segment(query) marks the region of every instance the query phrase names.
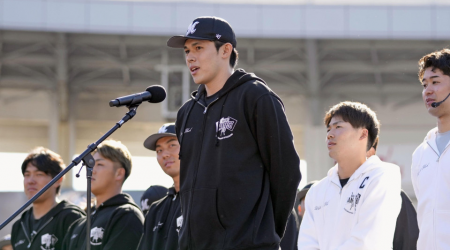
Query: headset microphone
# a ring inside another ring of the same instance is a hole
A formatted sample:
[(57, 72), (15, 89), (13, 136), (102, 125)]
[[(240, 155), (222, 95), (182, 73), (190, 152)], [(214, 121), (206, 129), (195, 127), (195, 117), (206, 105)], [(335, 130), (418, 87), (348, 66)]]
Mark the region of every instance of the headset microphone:
[(440, 105), (446, 100), (447, 100), (447, 99), (450, 95), (450, 94), (448, 95), (447, 96), (444, 100), (443, 100), (439, 102), (435, 102), (431, 103), (431, 107), (436, 108)]

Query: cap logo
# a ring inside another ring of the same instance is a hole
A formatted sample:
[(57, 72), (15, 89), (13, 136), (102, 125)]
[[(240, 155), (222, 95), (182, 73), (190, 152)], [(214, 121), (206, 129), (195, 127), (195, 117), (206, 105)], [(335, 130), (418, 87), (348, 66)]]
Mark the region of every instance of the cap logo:
[(167, 133), (167, 126), (163, 126), (163, 128), (162, 126), (158, 132), (159, 133)]
[(195, 29), (196, 25), (200, 22), (196, 21), (198, 22), (195, 22), (189, 25), (186, 35), (186, 36), (190, 34), (192, 34), (197, 30)]
[(221, 38), (221, 35), (220, 34), (216, 34), (216, 38), (219, 39)]

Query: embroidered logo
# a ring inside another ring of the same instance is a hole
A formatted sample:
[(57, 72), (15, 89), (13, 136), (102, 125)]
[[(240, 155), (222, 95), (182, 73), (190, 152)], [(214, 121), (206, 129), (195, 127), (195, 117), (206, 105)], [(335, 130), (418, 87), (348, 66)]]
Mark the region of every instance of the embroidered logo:
[(362, 189), (365, 187), (365, 183), (367, 179), (368, 181), (369, 177), (368, 175), (367, 177), (365, 177), (361, 184), (359, 188)]
[(195, 22), (189, 25), (189, 26), (187, 30), (186, 36), (190, 34), (192, 34), (197, 30), (195, 29), (196, 25), (200, 22), (197, 22), (199, 21)]
[(155, 231), (162, 227), (164, 223), (158, 222), (157, 224), (153, 229), (153, 231)]
[(427, 168), (428, 168), (429, 164), (424, 164), (420, 170), (418, 171), (417, 176), (419, 176), (419, 175), (422, 171), (423, 170)]
[(176, 231), (179, 233), (181, 229), (183, 222), (183, 217), (181, 214), (181, 216), (177, 218), (177, 226)]
[(221, 38), (221, 35), (220, 34), (216, 34), (216, 38), (219, 39)]
[(102, 240), (104, 232), (104, 229), (100, 227), (95, 227), (91, 229), (90, 240), (91, 245), (100, 245), (102, 244)]
[(149, 199), (148, 198), (146, 199), (141, 201), (141, 207), (143, 211), (148, 210), (150, 209), (148, 208), (150, 208), (148, 203)]
[(187, 133), (191, 132), (193, 128), (186, 128), (184, 132), (185, 133)]
[[(349, 213), (354, 214), (355, 211), (356, 213), (356, 208), (359, 202), (361, 195), (359, 193), (356, 195), (352, 194), (354, 193), (352, 192), (351, 196), (348, 198), (346, 207), (343, 209)], [(349, 207), (349, 209), (345, 208), (348, 207)], [(354, 210), (353, 212), (351, 211)]]
[(226, 117), (228, 118), (222, 118), (217, 122), (216, 123), (216, 133), (220, 131), (220, 135), (218, 137), (220, 140), (229, 138), (234, 135), (231, 133), (227, 135), (226, 131), (232, 132), (234, 129), (238, 121), (235, 119), (231, 117)]
[(55, 235), (51, 235), (47, 233), (41, 236), (41, 249), (44, 250), (55, 250), (55, 246), (57, 241), (58, 241), (57, 237)]
[(164, 126), (166, 125), (162, 126), (159, 130), (158, 133), (167, 133), (167, 127), (169, 126)]
[(78, 235), (79, 234), (74, 234), (71, 236), (71, 240), (76, 238)]
[(14, 246), (16, 247), (26, 242), (25, 241), (23, 238), (22, 240), (21, 240), (16, 243), (15, 244)]

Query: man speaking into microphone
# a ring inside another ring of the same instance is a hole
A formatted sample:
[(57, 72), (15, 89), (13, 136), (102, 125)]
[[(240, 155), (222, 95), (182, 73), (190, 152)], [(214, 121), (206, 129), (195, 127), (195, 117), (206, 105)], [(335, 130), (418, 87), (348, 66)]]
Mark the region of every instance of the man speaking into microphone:
[(238, 57), (236, 36), (229, 23), (223, 19), (215, 17), (199, 17), (190, 24), (185, 35), (171, 37), (166, 44), (170, 47), (184, 49), (186, 63), (195, 83), (199, 85), (198, 89), (186, 103), (177, 111), (176, 132), (180, 145), (180, 192), (182, 216), (180, 220), (179, 244), (180, 250), (223, 250), (227, 249), (252, 250), (278, 250), (280, 242), (285, 230), (287, 221), (294, 204), (297, 189), (300, 179), (299, 158), (294, 147), (293, 138), (284, 110), (283, 102), (266, 84), (262, 79), (241, 69), (235, 69)]
[(450, 94), (450, 49), (443, 49), (426, 55), (419, 60), (419, 80), (423, 85), (422, 97), (428, 113), (437, 118), (437, 127), (429, 131), (424, 140), (413, 153), (411, 171), (413, 187), (418, 201), (417, 213), (418, 217), (419, 235), (417, 246), (417, 250), (427, 250), (450, 249), (450, 241), (448, 236), (450, 232), (450, 154), (449, 150), (450, 132), (450, 101), (445, 101)]

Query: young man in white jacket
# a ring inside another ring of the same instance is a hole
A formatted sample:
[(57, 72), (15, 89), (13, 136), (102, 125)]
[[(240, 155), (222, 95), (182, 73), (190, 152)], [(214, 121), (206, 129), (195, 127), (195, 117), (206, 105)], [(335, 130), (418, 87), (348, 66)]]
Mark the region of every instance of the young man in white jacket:
[(399, 167), (393, 164), (382, 162), (376, 155), (366, 158), (366, 153), (372, 146), (379, 134), (379, 123), (374, 112), (364, 104), (353, 102), (342, 102), (331, 108), (325, 116), (325, 124), (327, 128), (327, 136), (326, 141), (329, 152), (329, 156), (337, 162), (336, 166), (330, 169), (326, 177), (312, 186), (306, 197), (306, 211), (300, 229), (298, 244), (298, 250), (392, 250), (393, 237), (397, 219), (401, 205), (400, 191), (401, 187), (401, 180)]
[(419, 60), (419, 79), (422, 83), (423, 87), (422, 98), (429, 113), (433, 116), (437, 118), (437, 127), (429, 131), (425, 139), (418, 147), (413, 154), (411, 172), (412, 181), (414, 189), (418, 202), (417, 215), (418, 213), (419, 237), (417, 245), (418, 250), (450, 249), (450, 154), (448, 145), (450, 140), (450, 101), (445, 101), (450, 93), (450, 51), (448, 48), (428, 54)]

